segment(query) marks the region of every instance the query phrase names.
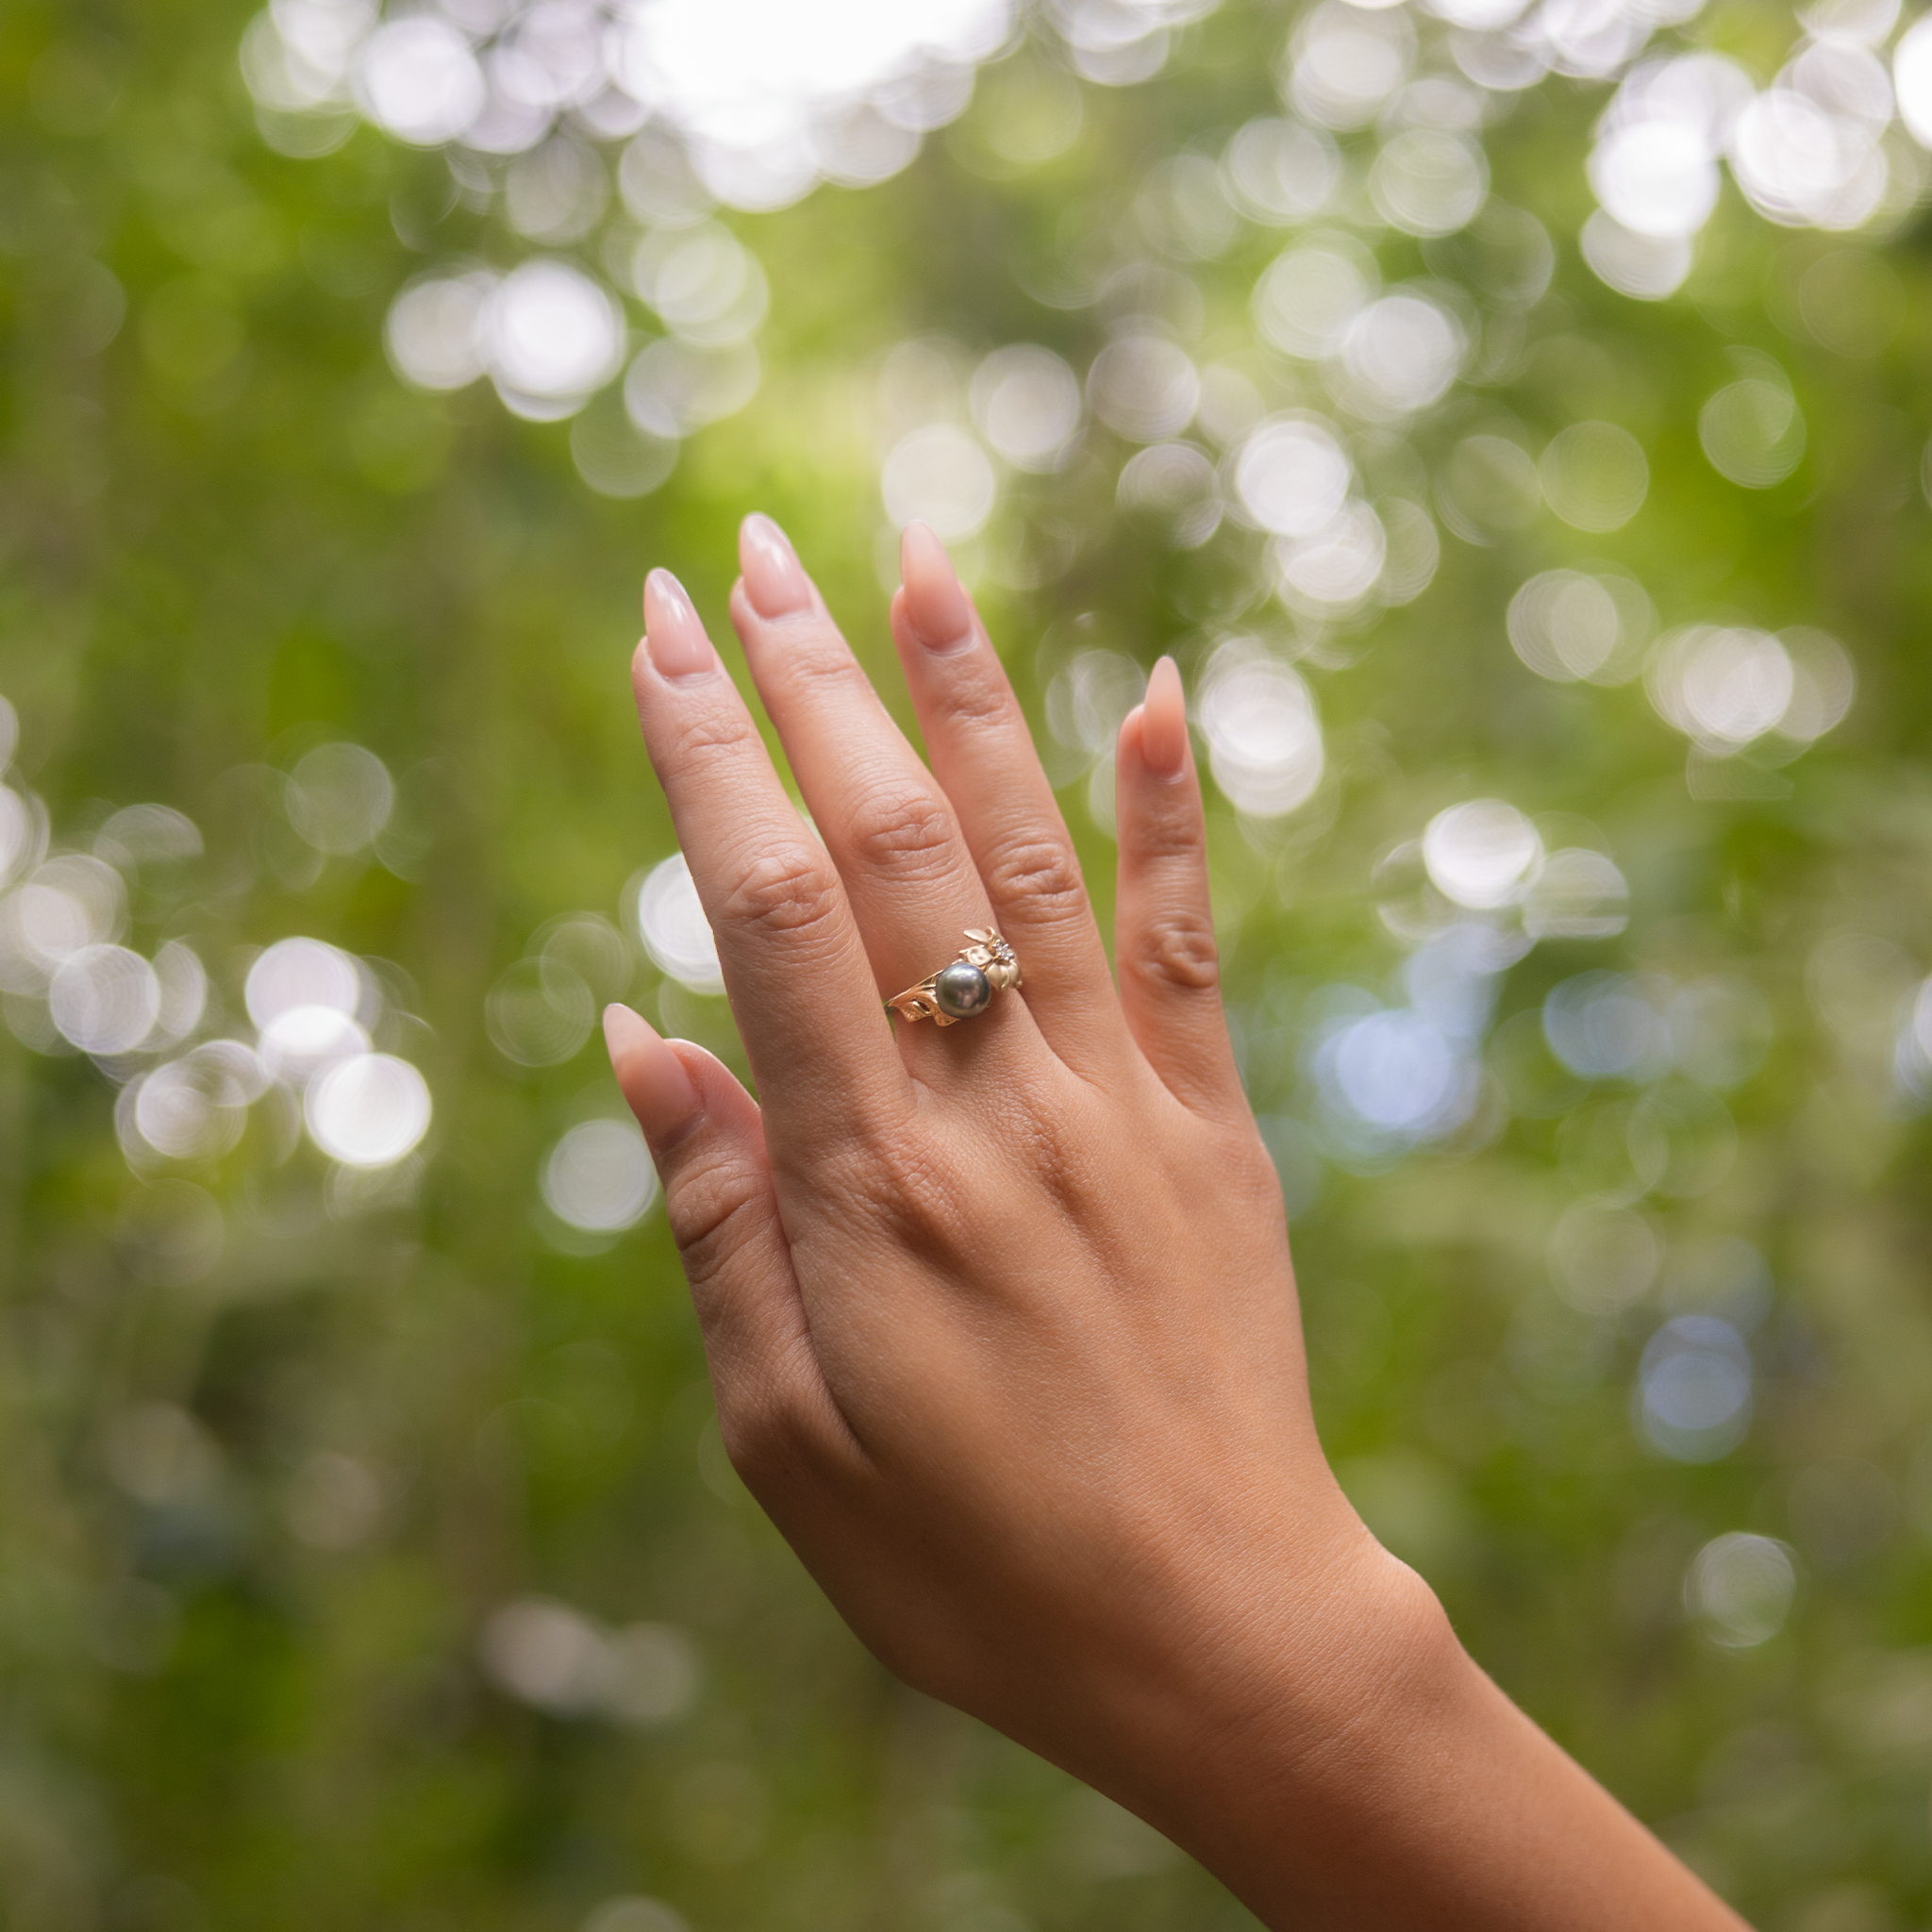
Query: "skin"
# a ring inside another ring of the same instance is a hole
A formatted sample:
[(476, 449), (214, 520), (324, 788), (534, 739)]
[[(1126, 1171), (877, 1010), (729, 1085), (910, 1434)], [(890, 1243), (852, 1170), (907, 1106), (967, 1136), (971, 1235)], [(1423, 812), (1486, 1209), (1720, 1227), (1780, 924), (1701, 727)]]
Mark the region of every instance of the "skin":
[[(777, 525), (755, 516), (743, 527), (730, 617), (819, 834), (796, 811), (688, 597), (666, 571), (651, 574), (632, 677), (644, 738), (712, 928), (761, 1105), (712, 1057), (614, 1006), (605, 1021), (615, 1073), (652, 1148), (704, 1333), (726, 1449), (750, 1489), (865, 1644), (907, 1682), (991, 1724), (1130, 1807), (1212, 1869), (1269, 1926), (1734, 1929), (1742, 1923), (1503, 1696), (1460, 1648), (1427, 1585), (1378, 1545), (1338, 1489), (1315, 1435), (1281, 1193), (1239, 1082), (1220, 1004), (1198, 788), (1177, 669), (1164, 658), (1118, 740), (1118, 974), (1110, 972), (1067, 832), (1000, 663), (937, 538), (912, 525), (891, 620), (931, 768), (893, 725)], [(879, 1004), (956, 955), (965, 928), (991, 923), (1015, 945), (1026, 981), (961, 1025), (888, 1024)]]

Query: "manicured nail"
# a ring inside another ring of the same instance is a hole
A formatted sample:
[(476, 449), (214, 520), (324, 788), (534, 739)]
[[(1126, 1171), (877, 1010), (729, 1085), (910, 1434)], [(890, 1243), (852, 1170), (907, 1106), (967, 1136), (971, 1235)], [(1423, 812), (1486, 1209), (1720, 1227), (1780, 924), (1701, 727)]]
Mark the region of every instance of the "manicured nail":
[(718, 659), (686, 591), (669, 570), (654, 569), (646, 578), (644, 601), (646, 637), (650, 657), (659, 674), (668, 679), (685, 679), (706, 675), (717, 668)]
[(780, 617), (808, 608), (811, 600), (810, 584), (788, 538), (773, 519), (758, 512), (746, 517), (741, 528), (740, 557), (746, 591), (755, 610), (767, 619)]
[(906, 593), (906, 618), (914, 635), (929, 650), (941, 654), (964, 647), (973, 638), (972, 604), (940, 539), (924, 523), (912, 522), (902, 532), (902, 577)]
[(1177, 776), (1185, 765), (1188, 747), (1187, 719), (1180, 675), (1173, 658), (1163, 656), (1150, 676), (1141, 722), (1141, 757), (1149, 771), (1158, 777)]
[(607, 1048), (621, 1086), (648, 1140), (660, 1146), (675, 1139), (702, 1112), (702, 1098), (689, 1072), (668, 1043), (637, 1012), (620, 1004), (612, 1004), (604, 1009), (603, 1024)]

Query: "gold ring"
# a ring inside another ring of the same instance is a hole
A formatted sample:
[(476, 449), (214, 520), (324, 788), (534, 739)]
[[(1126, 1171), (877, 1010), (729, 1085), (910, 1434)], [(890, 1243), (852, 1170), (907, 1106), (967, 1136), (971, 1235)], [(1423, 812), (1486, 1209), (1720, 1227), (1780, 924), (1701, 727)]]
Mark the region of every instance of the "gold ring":
[(911, 988), (884, 1003), (888, 1011), (896, 1011), (910, 1024), (928, 1017), (941, 1027), (984, 1012), (995, 992), (1021, 985), (1021, 969), (1009, 943), (993, 928), (965, 930), (969, 943), (951, 963), (930, 974)]

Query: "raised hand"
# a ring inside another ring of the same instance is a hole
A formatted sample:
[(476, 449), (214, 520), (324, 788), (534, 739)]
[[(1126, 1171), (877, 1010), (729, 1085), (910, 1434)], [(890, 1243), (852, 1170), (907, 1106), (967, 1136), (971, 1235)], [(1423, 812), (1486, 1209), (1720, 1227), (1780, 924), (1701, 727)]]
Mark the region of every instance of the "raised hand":
[[(1530, 1925), (1733, 1925), (1736, 1922), (1474, 1671), (1423, 1583), (1371, 1539), (1328, 1473), (1311, 1420), (1281, 1195), (1241, 1090), (1220, 1008), (1201, 808), (1177, 671), (1163, 659), (1119, 738), (1117, 974), (1109, 971), (1068, 835), (999, 660), (935, 537), (908, 529), (891, 625), (930, 758), (929, 771), (885, 711), (782, 533), (760, 517), (745, 524), (730, 615), (814, 824), (795, 810), (688, 596), (665, 571), (651, 574), (633, 679), (643, 733), (711, 926), (760, 1100), (696, 1046), (663, 1041), (625, 1008), (606, 1014), (613, 1065), (655, 1154), (708, 1346), (724, 1443), (749, 1487), (864, 1641), (906, 1680), (984, 1719), (1122, 1800), (1201, 1857), (1274, 1924)], [(992, 929), (1009, 941), (1024, 978), (956, 1024), (891, 1019), (882, 1007)]]

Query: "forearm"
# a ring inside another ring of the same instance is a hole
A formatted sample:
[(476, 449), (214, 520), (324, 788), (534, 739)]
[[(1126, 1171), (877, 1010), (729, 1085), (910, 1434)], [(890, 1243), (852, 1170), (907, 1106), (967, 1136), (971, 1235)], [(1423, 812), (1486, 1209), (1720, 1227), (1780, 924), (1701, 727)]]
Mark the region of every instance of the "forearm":
[(1155, 1772), (1119, 1793), (1214, 1872), (1272, 1928), (1471, 1928), (1471, 1932), (1738, 1932), (1743, 1922), (1504, 1695), (1460, 1647), (1431, 1591), (1391, 1562), (1323, 1619), (1326, 1631), (1291, 1636), (1291, 1674), (1254, 1667), (1245, 1690), (1231, 1681), (1214, 1716), (1143, 1760)]

